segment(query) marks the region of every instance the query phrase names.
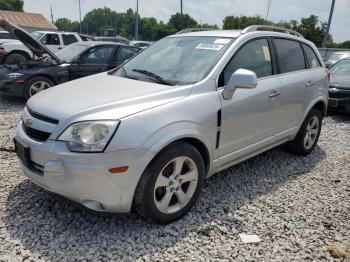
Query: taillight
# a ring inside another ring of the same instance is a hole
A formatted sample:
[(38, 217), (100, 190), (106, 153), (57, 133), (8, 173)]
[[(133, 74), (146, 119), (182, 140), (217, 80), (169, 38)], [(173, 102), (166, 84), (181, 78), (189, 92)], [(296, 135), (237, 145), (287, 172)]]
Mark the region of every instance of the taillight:
[(5, 53), (5, 52), (4, 48), (0, 47), (0, 55), (4, 55)]

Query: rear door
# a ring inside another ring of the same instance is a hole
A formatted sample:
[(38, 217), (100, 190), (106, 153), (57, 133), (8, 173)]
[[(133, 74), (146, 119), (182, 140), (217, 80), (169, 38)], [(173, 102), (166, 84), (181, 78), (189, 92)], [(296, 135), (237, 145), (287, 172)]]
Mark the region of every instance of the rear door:
[(70, 78), (71, 80), (83, 77), (102, 72), (107, 71), (116, 51), (115, 45), (105, 45), (91, 48), (82, 55), (78, 61), (78, 63), (73, 63), (70, 68)]
[(276, 52), (277, 62), (277, 66), (279, 74), (279, 78), (281, 83), (280, 106), (279, 116), (275, 119), (278, 126), (278, 130), (280, 133), (297, 127), (302, 119), (309, 101), (309, 88), (313, 85), (314, 79), (314, 74), (307, 69), (307, 63), (304, 57), (304, 53), (300, 42), (292, 39), (278, 38), (273, 39)]
[(328, 86), (328, 75), (325, 69), (322, 65), (319, 58), (316, 54), (312, 47), (304, 43), (302, 43), (302, 45), (304, 52), (307, 64), (307, 67), (309, 71), (313, 73), (313, 79), (311, 83), (307, 86), (308, 88), (309, 98), (309, 102), (310, 104), (312, 99), (319, 95), (324, 95), (323, 92), (327, 89), (324, 87)]

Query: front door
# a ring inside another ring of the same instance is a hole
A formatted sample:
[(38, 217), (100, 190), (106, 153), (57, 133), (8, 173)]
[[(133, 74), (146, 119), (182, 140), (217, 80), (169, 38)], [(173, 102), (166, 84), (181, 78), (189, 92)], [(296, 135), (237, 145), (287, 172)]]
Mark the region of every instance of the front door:
[(278, 78), (274, 73), (270, 47), (268, 40), (264, 38), (259, 38), (247, 43), (235, 54), (222, 73), (220, 77), (223, 85), (227, 83), (233, 72), (240, 68), (250, 70), (256, 73), (258, 78), (258, 85), (253, 89), (237, 89), (231, 99), (225, 100), (222, 95), (223, 89), (219, 89), (222, 105), (222, 118), (221, 133), (219, 147), (219, 164), (223, 165), (249, 154), (253, 151), (263, 147), (262, 143), (272, 138), (276, 133), (274, 121), (278, 114), (279, 104), (280, 83)]
[(108, 70), (112, 59), (115, 52), (115, 46), (100, 46), (91, 49), (87, 52), (83, 54), (80, 58), (77, 63), (73, 63), (70, 68), (70, 80), (71, 80), (91, 75), (103, 72)]

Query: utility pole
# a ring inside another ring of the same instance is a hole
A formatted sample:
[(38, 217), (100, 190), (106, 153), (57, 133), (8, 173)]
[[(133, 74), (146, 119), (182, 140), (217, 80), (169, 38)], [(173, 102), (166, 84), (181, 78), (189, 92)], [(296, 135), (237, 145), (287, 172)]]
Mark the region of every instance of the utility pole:
[(139, 17), (138, 13), (139, 1), (137, 0), (136, 10), (135, 23), (135, 35), (134, 37), (136, 41), (138, 40), (139, 28), (138, 29), (139, 23)]
[(330, 28), (333, 15), (334, 8), (335, 4), (335, 0), (332, 0), (332, 4), (331, 7), (328, 21), (325, 35), (323, 40), (322, 47), (325, 48), (326, 48), (328, 40)]
[(81, 0), (78, 0), (79, 4), (79, 21), (80, 25), (79, 30), (80, 28), (80, 33), (82, 33), (82, 29), (81, 14)]
[(270, 8), (271, 6), (272, 0), (267, 0), (267, 11), (265, 20), (267, 20), (269, 15)]
[(184, 23), (183, 10), (183, 0), (180, 0), (180, 5), (181, 19), (181, 29), (185, 28), (184, 27)]
[(54, 23), (53, 11), (52, 7), (50, 7), (51, 17), (51, 22)]

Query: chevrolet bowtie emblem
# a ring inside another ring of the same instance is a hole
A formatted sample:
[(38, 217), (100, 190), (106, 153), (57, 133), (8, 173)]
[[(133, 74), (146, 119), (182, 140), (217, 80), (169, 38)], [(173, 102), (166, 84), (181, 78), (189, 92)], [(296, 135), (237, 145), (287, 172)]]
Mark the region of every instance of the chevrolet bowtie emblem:
[(26, 119), (25, 118), (24, 123), (26, 126), (30, 126), (32, 123), (31, 119)]

